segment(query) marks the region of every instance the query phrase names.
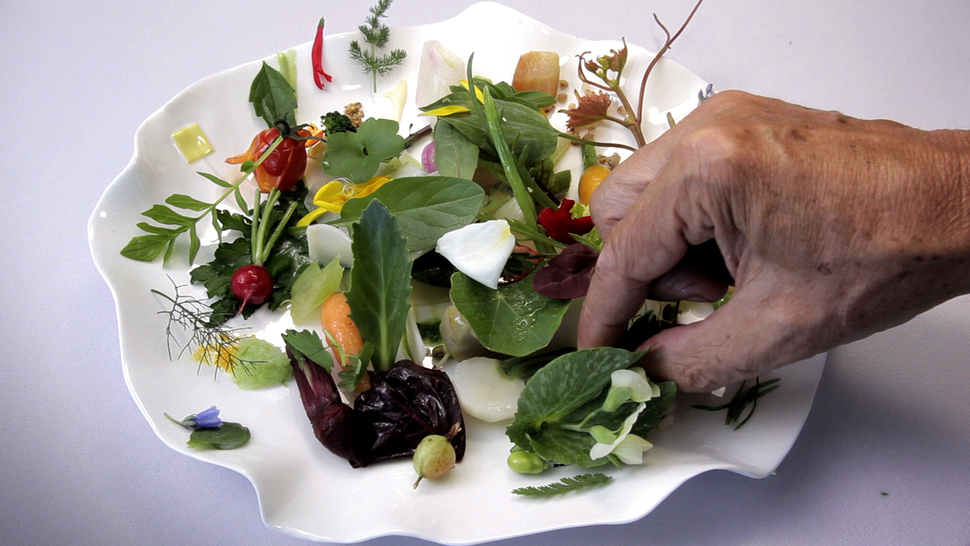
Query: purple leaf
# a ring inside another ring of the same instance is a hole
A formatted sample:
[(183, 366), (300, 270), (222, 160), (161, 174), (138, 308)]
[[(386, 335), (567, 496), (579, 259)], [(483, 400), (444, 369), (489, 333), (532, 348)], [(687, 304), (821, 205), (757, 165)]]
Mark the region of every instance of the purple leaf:
[(533, 287), (536, 292), (547, 297), (561, 299), (571, 299), (586, 296), (599, 253), (584, 244), (577, 243), (569, 246), (539, 270), (533, 280)]

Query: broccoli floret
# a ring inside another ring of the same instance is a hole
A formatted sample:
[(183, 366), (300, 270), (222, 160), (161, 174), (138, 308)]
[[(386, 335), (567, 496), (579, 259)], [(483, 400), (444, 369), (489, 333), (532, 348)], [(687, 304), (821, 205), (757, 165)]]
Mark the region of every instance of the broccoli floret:
[(329, 135), (341, 132), (356, 132), (356, 128), (353, 123), (350, 117), (341, 113), (334, 111), (321, 116), (321, 120), (325, 133)]

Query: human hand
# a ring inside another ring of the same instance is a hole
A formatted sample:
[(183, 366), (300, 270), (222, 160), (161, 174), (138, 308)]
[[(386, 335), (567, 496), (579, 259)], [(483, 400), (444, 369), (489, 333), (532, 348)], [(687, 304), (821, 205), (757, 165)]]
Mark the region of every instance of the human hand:
[(731, 300), (702, 322), (665, 330), (641, 344), (652, 348), (646, 367), (654, 377), (675, 380), (684, 391), (710, 390), (802, 359), (901, 323), (949, 298), (970, 291), (970, 134), (960, 131), (922, 131), (889, 121), (865, 121), (738, 92), (719, 92), (661, 137), (622, 162), (592, 196), (591, 213), (605, 242), (585, 302), (579, 325), (579, 346), (615, 345), (646, 299), (713, 301), (724, 293), (726, 281), (700, 267), (683, 267), (689, 251), (715, 244), (720, 254), (712, 263), (714, 269), (725, 266), (737, 289)]

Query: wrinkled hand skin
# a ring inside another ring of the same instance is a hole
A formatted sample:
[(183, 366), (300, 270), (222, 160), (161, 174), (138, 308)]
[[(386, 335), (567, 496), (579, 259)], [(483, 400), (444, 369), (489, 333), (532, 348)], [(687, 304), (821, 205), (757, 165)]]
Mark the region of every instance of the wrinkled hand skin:
[(642, 343), (641, 348), (652, 347), (646, 367), (656, 378), (673, 380), (685, 391), (706, 391), (789, 364), (902, 323), (947, 299), (970, 292), (970, 131), (922, 131), (893, 122), (859, 120), (834, 112), (813, 110), (734, 90), (716, 94), (664, 135), (620, 164), (593, 195), (590, 211), (605, 241), (580, 318), (579, 346), (615, 345), (645, 299), (712, 301), (723, 295), (727, 282), (702, 268), (680, 266), (689, 250), (717, 245), (709, 271), (725, 266), (737, 289), (733, 298), (705, 321), (664, 331)]

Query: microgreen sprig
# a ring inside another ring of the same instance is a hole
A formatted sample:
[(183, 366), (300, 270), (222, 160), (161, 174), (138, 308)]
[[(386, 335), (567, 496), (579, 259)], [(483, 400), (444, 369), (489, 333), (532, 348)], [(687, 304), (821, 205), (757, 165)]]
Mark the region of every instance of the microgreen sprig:
[[(210, 216), (212, 224), (220, 238), (222, 230), (216, 211), (218, 205), (231, 195), (234, 195), (238, 205), (245, 210), (247, 208), (240, 192), (240, 186), (282, 142), (283, 136), (278, 136), (257, 160), (244, 162), (241, 166), (241, 175), (235, 182), (228, 182), (213, 174), (200, 171), (197, 173), (225, 190), (213, 203), (207, 203), (186, 195), (174, 194), (165, 200), (166, 205), (157, 204), (141, 214), (162, 225), (158, 226), (143, 222), (138, 223), (137, 227), (149, 234), (133, 237), (121, 251), (121, 255), (138, 261), (151, 262), (164, 253), (163, 262), (167, 263), (173, 253), (176, 240), (183, 234), (187, 232), (190, 238), (188, 255), (189, 263), (193, 262), (201, 246), (198, 234), (197, 223)], [(172, 207), (198, 212), (198, 215), (186, 215), (175, 211)]]
[[(704, 0), (698, 0), (690, 13), (676, 33), (672, 34), (654, 13), (654, 19), (666, 36), (664, 44), (653, 58), (642, 76), (636, 108), (626, 94), (621, 85), (621, 81), (628, 57), (628, 48), (624, 38), (622, 48), (594, 58), (586, 58), (592, 52), (585, 52), (579, 55), (578, 75), (581, 82), (602, 91), (578, 97), (578, 106), (564, 111), (569, 117), (566, 125), (572, 130), (602, 121), (608, 121), (619, 124), (630, 130), (638, 147), (646, 146), (646, 139), (642, 131), (643, 111), (647, 81), (654, 68), (684, 30)], [(623, 117), (612, 116), (609, 111), (612, 101), (609, 94), (614, 95), (620, 102), (624, 112)], [(598, 146), (614, 146), (631, 149), (627, 146), (606, 143), (592, 142), (564, 133), (563, 138)]]
[[(729, 403), (717, 406), (694, 405), (693, 408), (711, 411), (717, 411), (728, 410), (725, 419), (725, 425), (735, 424), (734, 430), (738, 430), (749, 421), (757, 407), (758, 399), (778, 388), (780, 378), (776, 378), (763, 382), (757, 377), (753, 386), (746, 388), (744, 380)], [(750, 405), (749, 413), (742, 420), (741, 417)]]
[(366, 18), (365, 24), (358, 27), (364, 38), (364, 42), (370, 45), (370, 50), (363, 49), (357, 40), (350, 41), (350, 52), (351, 58), (360, 64), (366, 73), (372, 74), (374, 93), (377, 89), (377, 77), (386, 75), (403, 62), (406, 57), (406, 52), (401, 49), (394, 49), (383, 55), (378, 55), (377, 50), (385, 48), (390, 37), (390, 30), (380, 19), (385, 17), (392, 0), (378, 0), (377, 4), (370, 8), (371, 15)]
[[(169, 358), (173, 358), (172, 345), (179, 348), (178, 356), (202, 348), (199, 360), (200, 364), (214, 365), (216, 372), (222, 369), (232, 374), (240, 366), (244, 368), (255, 361), (243, 360), (238, 357), (236, 351), (240, 338), (239, 329), (226, 326), (224, 320), (215, 320), (212, 309), (203, 301), (180, 293), (181, 286), (174, 283), (174, 297), (155, 289), (150, 291), (168, 301), (171, 307), (158, 313), (168, 316), (166, 328), (167, 346)], [(186, 342), (180, 343), (172, 328), (178, 325), (182, 330), (192, 333)]]

